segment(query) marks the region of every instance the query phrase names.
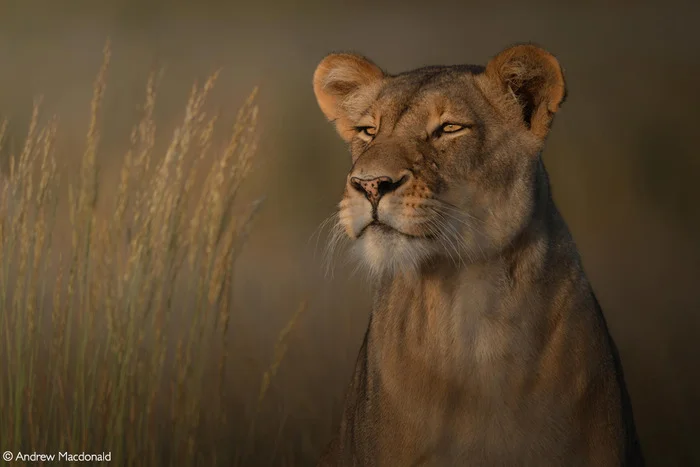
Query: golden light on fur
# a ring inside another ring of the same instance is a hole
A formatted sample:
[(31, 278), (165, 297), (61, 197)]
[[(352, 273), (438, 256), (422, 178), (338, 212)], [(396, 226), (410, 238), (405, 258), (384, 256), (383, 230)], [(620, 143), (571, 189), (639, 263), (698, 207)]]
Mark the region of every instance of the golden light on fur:
[(352, 122), (358, 111), (364, 107), (374, 85), (380, 82), (384, 74), (378, 67), (363, 57), (351, 54), (332, 54), (327, 57), (318, 65), (313, 78), (313, 87), (320, 107), (329, 120), (334, 121), (341, 135), (346, 139), (351, 139), (353, 132)]
[(347, 397), (338, 437), (329, 445), (320, 465), (500, 465), (635, 466), (643, 464), (619, 358), (598, 303), (581, 266), (576, 246), (552, 199), (541, 152), (554, 117), (566, 95), (564, 76), (556, 57), (530, 44), (511, 47), (498, 54), (485, 66), (433, 66), (392, 76), (359, 55), (336, 54), (326, 57), (317, 68), (313, 82), (318, 105), (349, 146), (353, 163), (338, 210), (331, 250), (344, 236), (372, 277), (376, 295), (369, 326)]
[(486, 68), (486, 73), (508, 93), (512, 95), (519, 106), (523, 108), (526, 115), (525, 120), (533, 133), (540, 137), (546, 136), (553, 116), (558, 110), (566, 95), (565, 83), (562, 70), (556, 58), (547, 51), (533, 45), (520, 45), (505, 50), (493, 59)]

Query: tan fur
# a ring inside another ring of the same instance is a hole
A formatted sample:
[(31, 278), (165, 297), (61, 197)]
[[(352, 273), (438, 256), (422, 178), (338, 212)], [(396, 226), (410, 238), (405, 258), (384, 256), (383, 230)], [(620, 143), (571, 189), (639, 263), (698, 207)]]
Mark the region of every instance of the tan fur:
[(350, 145), (353, 163), (338, 214), (339, 223), (353, 243), (376, 286), (375, 303), (349, 391), (339, 432), (321, 460), (323, 466), (639, 466), (643, 463), (619, 357), (568, 230), (553, 201), (540, 153), (554, 117), (566, 95), (563, 73), (555, 57), (534, 45), (518, 45), (501, 52), (485, 66), (429, 67), (391, 76), (361, 56), (337, 53), (324, 58), (314, 74), (314, 90), (321, 109)]

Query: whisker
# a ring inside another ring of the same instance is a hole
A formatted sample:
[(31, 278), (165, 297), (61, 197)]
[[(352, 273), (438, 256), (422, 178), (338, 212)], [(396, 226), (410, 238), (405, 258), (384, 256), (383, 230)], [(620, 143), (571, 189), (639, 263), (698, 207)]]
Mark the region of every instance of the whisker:
[(447, 213), (451, 211), (455, 213), (459, 216), (463, 216), (480, 223), (485, 225), (487, 222), (470, 214), (463, 209), (456, 206), (450, 203), (436, 199), (432, 199), (428, 201), (427, 200), (420, 204), (432, 210), (436, 209), (442, 212)]
[(339, 213), (336, 211), (322, 221), (319, 225), (309, 237), (307, 244), (310, 243), (316, 236), (316, 240), (314, 248), (314, 258), (316, 258), (316, 253), (317, 253), (321, 235), (326, 228), (331, 224), (338, 221)]
[(473, 262), (473, 258), (471, 253), (471, 249), (466, 242), (461, 231), (451, 222), (438, 214), (438, 218), (440, 219), (443, 226), (443, 235), (449, 238), (458, 245), (460, 254), (459, 253), (460, 262), (465, 265), (469, 262)]
[(338, 221), (332, 227), (329, 241), (327, 243), (324, 258), (326, 277), (332, 279), (334, 274), (334, 259), (339, 246), (349, 240), (342, 226)]
[[(470, 262), (474, 260), (471, 254), (472, 253), (472, 249), (468, 247), (466, 241), (457, 228), (445, 219), (444, 216), (447, 214), (443, 213), (436, 212), (436, 214), (443, 219), (455, 237), (469, 257)], [(480, 233), (475, 227), (468, 223), (462, 221), (461, 223), (467, 227), (471, 232), (476, 234)], [(483, 258), (485, 259), (486, 255), (481, 246), (477, 238), (476, 240), (477, 246), (481, 252)], [(452, 218), (456, 221), (461, 221), (460, 219)]]
[(472, 229), (476, 229), (481, 227), (459, 217), (460, 215), (466, 216), (470, 221), (475, 220), (485, 225), (485, 222), (473, 216), (461, 212), (457, 213), (459, 215), (452, 214), (448, 212), (443, 211), (438, 208), (428, 208), (432, 210), (431, 211), (440, 215), (449, 217), (449, 218), (458, 222)]
[[(449, 213), (445, 212), (440, 212), (438, 209), (433, 210), (438, 216), (445, 217), (445, 216), (467, 227), (472, 234), (485, 236), (483, 230), (471, 223), (457, 217)], [(480, 243), (477, 237), (476, 243), (481, 253), (482, 259), (487, 259), (487, 256)], [(479, 220), (478, 219), (472, 216), (474, 219)]]
[(458, 260), (461, 256), (457, 247), (450, 239), (448, 236), (446, 236), (444, 231), (446, 227), (445, 223), (438, 217), (437, 217), (430, 220), (430, 223), (436, 227), (435, 230), (437, 234), (436, 236), (444, 248), (450, 259), (454, 264), (456, 266), (458, 266), (458, 262), (453, 256), (451, 250), (453, 250), (457, 256)]

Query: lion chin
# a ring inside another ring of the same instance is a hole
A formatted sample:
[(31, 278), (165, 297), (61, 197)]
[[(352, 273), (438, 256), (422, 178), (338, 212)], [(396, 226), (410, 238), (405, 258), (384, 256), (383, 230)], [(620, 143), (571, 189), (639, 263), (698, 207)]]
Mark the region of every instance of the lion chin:
[(417, 274), (421, 266), (439, 252), (431, 239), (406, 235), (389, 227), (381, 225), (370, 225), (364, 231), (362, 235), (353, 242), (354, 254), (372, 277), (379, 277), (387, 275), (394, 276), (398, 274)]

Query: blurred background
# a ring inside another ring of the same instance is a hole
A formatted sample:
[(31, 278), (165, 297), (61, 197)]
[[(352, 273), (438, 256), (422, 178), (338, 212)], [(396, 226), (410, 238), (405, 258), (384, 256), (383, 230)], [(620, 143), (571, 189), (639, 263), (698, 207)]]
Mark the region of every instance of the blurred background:
[[(332, 278), (324, 276), (321, 258), (324, 233), (317, 248), (315, 233), (339, 200), (350, 161), (346, 149), (317, 107), (310, 82), (315, 66), (330, 51), (362, 52), (391, 73), (432, 64), (486, 63), (489, 58), (514, 42), (535, 41), (557, 55), (565, 70), (570, 94), (555, 122), (544, 156), (557, 202), (572, 231), (622, 357), (642, 444), (650, 465), (700, 465), (700, 450), (694, 445), (700, 435), (700, 293), (700, 209), (698, 130), (700, 123), (700, 37), (697, 32), (700, 7), (689, 3), (588, 2), (583, 6), (530, 2), (336, 2), (112, 1), (99, 2), (4, 0), (0, 2), (0, 116), (10, 120), (6, 150), (2, 153), (2, 172), (8, 169), (7, 154), (23, 144), (35, 96), (44, 95), (43, 113), (59, 115), (60, 170), (67, 180), (77, 171), (87, 129), (92, 82), (102, 60), (101, 49), (109, 37), (113, 51), (105, 101), (99, 162), (104, 186), (114, 186), (132, 126), (137, 119), (149, 70), (164, 68), (156, 112), (159, 131), (166, 142), (182, 113), (191, 84), (222, 68), (213, 106), (235, 112), (254, 86), (259, 86), (261, 143), (254, 173), (245, 186), (244, 197), (267, 198), (238, 266), (230, 356), (236, 380), (227, 396), (236, 415), (230, 435), (231, 445), (246, 446), (245, 465), (312, 465), (338, 423), (343, 396), (367, 322), (370, 299), (363, 277), (340, 265)], [(286, 352), (263, 403), (257, 405), (262, 373), (274, 361), (277, 338), (304, 299), (310, 305), (285, 338)]]

